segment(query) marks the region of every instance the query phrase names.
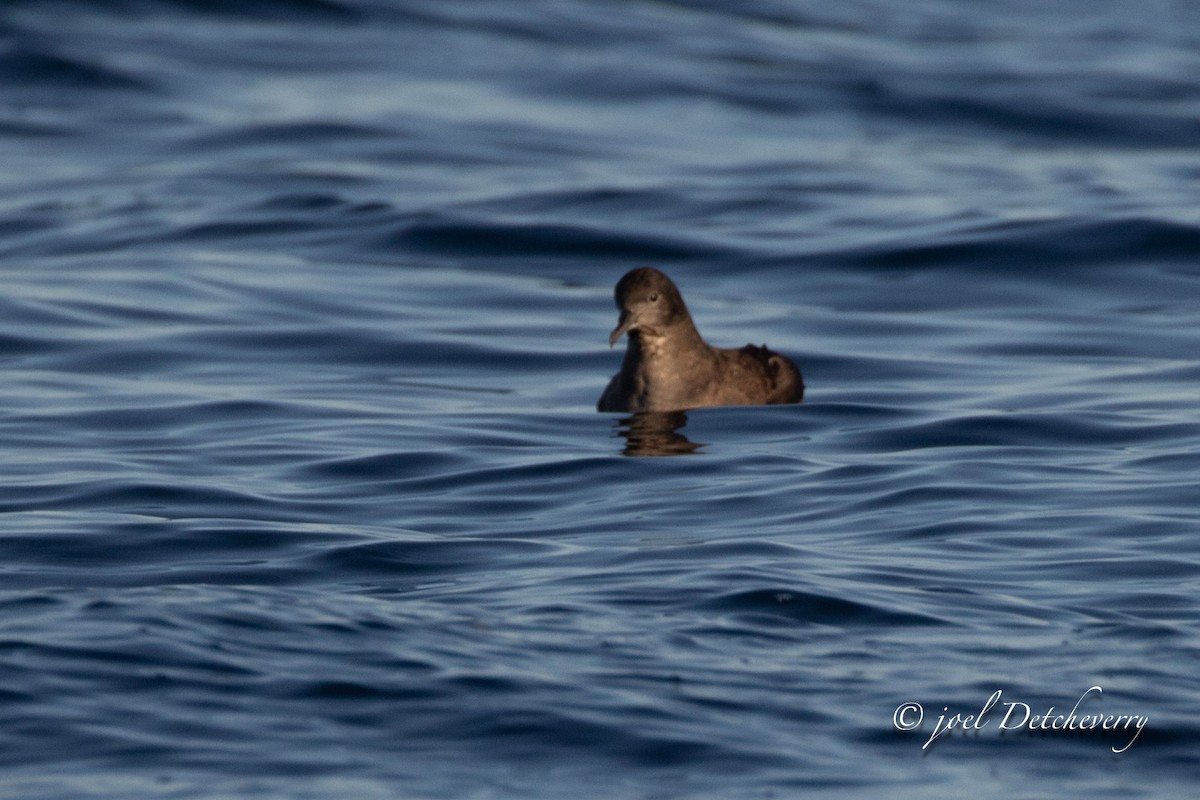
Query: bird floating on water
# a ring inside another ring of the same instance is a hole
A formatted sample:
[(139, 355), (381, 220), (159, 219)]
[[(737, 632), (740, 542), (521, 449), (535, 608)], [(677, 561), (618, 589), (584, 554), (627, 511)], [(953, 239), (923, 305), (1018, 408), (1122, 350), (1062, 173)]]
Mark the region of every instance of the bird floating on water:
[(763, 346), (747, 345), (739, 349), (713, 348), (702, 339), (675, 284), (664, 273), (652, 268), (637, 268), (624, 275), (615, 287), (614, 298), (620, 313), (618, 324), (609, 337), (611, 347), (625, 334), (629, 341), (620, 371), (613, 376), (596, 405), (600, 412), (676, 411), (709, 406), (784, 404), (802, 402), (804, 385), (800, 371), (790, 359)]

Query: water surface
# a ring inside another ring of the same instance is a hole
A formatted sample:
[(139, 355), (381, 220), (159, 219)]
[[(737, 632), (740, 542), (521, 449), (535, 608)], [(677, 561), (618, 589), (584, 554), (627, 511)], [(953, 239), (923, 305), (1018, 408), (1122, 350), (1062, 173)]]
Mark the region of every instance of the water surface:
[[(1195, 786), (1200, 638), (1198, 331), (1200, 19), (1183, 3), (1031, 2), (673, 3), (125, 0), (6, 4), (0, 15), (0, 515), (0, 796), (19, 798), (611, 798), (1163, 796)], [(656, 265), (677, 280), (705, 337), (721, 347), (765, 342), (800, 363), (809, 388), (802, 406), (704, 409), (662, 421), (598, 414), (593, 405), (621, 357), (607, 347), (614, 281), (636, 265)], [(996, 690), (1035, 713), (1066, 713), (1094, 685), (1085, 712), (1149, 717), (1131, 747), (1129, 732), (1000, 731), (999, 707), (976, 734), (947, 734), (923, 751), (938, 714), (976, 713)], [(920, 731), (897, 732), (892, 715), (905, 702), (925, 707)]]

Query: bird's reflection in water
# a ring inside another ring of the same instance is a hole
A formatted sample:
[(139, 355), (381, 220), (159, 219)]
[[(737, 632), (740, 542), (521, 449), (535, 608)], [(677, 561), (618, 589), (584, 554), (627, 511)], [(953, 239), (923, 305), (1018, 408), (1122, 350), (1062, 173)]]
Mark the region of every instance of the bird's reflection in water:
[(616, 421), (618, 435), (628, 440), (621, 454), (629, 456), (664, 456), (692, 454), (705, 443), (694, 443), (678, 431), (686, 425), (687, 415), (680, 410), (670, 412), (640, 412)]

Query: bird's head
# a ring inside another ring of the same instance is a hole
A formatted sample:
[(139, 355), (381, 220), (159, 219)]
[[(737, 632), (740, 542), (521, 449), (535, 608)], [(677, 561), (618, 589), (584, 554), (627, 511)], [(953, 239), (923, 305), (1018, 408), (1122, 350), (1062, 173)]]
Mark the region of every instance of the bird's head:
[(623, 276), (615, 287), (614, 300), (620, 314), (617, 326), (610, 335), (610, 346), (614, 346), (617, 340), (623, 335), (642, 334), (652, 336), (663, 335), (667, 328), (689, 317), (687, 308), (675, 284), (664, 273), (652, 268), (645, 267), (632, 270)]

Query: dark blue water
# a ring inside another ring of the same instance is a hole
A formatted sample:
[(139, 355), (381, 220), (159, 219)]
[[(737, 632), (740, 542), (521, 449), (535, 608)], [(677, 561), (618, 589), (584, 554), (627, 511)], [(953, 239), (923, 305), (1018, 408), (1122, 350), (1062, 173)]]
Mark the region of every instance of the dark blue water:
[[(463, 2), (348, 0), (9, 2), (0, 9), (0, 790), (4, 798), (662, 798), (1184, 796), (1200, 779), (1200, 11), (1172, 0), (748, 2)], [(614, 281), (643, 263), (674, 276), (707, 338), (722, 347), (765, 342), (799, 362), (810, 388), (803, 406), (697, 410), (667, 421), (596, 414), (594, 403), (621, 356), (607, 348)], [(1001, 730), (1005, 711), (1060, 715), (1144, 717), (1141, 730)], [(932, 738), (938, 715), (977, 714), (996, 690), (1003, 698), (970, 729)], [(892, 718), (908, 702), (925, 708), (918, 731), (898, 732)]]

